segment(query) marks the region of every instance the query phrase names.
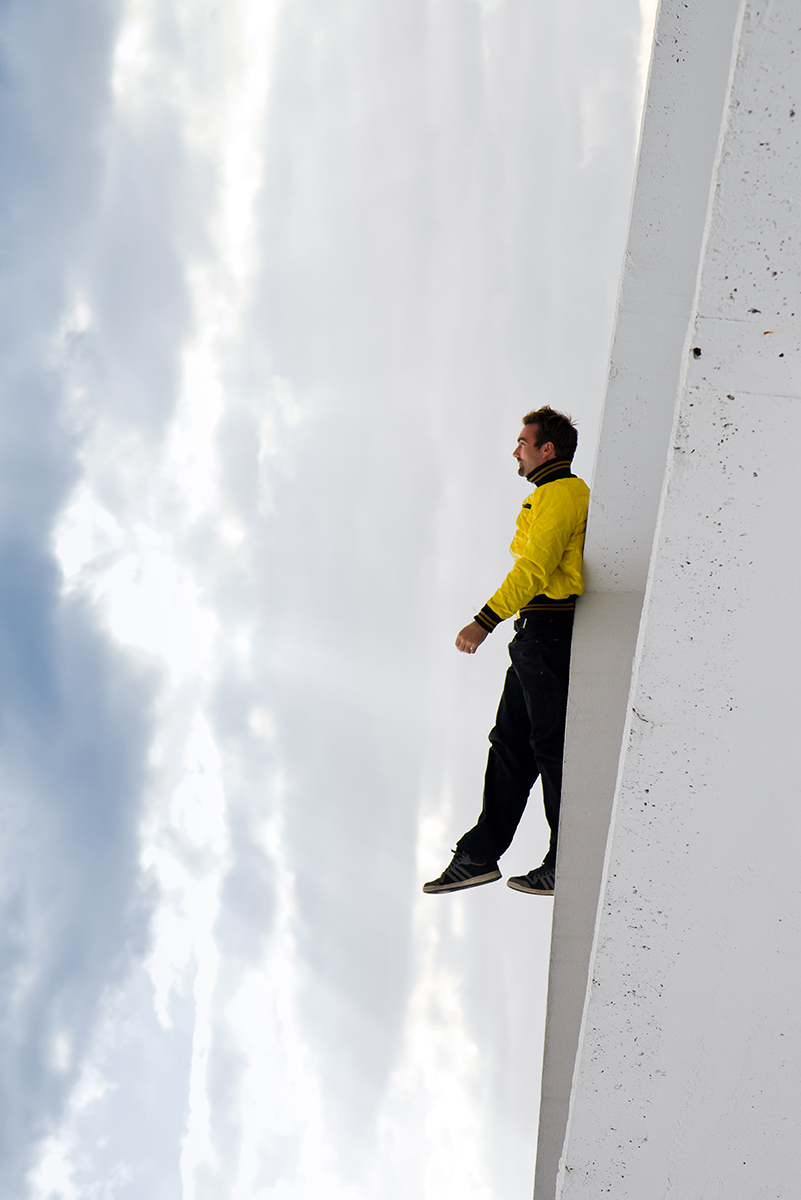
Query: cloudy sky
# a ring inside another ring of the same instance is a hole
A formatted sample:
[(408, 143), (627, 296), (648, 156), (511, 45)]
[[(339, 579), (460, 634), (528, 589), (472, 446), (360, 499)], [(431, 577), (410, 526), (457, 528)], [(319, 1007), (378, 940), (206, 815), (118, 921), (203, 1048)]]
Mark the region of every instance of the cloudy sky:
[[(551, 905), (498, 886), (451, 898), (420, 894), (478, 811), (486, 743), (504, 673), (505, 626), (473, 658), (456, 654), (452, 639), (502, 579), (522, 489), (510, 457), (523, 411), (549, 401), (580, 420), (579, 473), (590, 479), (632, 178), (653, 0), (72, 0), (0, 1), (0, 145), (2, 149), (0, 716), (2, 871), (0, 1194), (14, 1200), (431, 1200), (511, 1200), (531, 1194)], [(514, 874), (539, 863), (547, 838), (537, 796), (501, 869)]]

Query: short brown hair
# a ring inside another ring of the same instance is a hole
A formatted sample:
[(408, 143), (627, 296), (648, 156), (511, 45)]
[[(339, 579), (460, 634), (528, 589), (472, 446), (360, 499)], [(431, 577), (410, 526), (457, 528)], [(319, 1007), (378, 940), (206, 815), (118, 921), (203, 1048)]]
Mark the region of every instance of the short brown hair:
[(544, 406), (537, 410), (527, 413), (523, 418), (523, 425), (535, 424), (540, 428), (535, 445), (540, 446), (547, 442), (553, 442), (556, 458), (572, 461), (577, 447), (578, 435), (574, 424), (570, 416), (556, 411), (548, 406)]

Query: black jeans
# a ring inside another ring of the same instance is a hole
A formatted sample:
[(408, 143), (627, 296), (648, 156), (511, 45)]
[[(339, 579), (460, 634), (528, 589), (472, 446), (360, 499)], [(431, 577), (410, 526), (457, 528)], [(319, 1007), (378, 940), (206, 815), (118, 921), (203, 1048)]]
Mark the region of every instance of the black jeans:
[(475, 861), (495, 862), (511, 843), (535, 781), (541, 776), (546, 818), (551, 829), (550, 845), (544, 863), (555, 867), (573, 619), (573, 612), (551, 614), (539, 613), (515, 622), (515, 635), (509, 647), (511, 661), (493, 730), (489, 733), (490, 747), (486, 771), (482, 811), (475, 826), (457, 842), (458, 849), (466, 850)]

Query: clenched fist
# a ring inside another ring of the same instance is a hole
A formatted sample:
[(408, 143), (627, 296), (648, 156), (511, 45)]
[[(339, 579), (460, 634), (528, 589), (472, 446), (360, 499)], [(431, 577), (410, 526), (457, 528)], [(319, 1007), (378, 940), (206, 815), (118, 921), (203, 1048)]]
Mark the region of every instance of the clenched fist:
[(458, 650), (465, 653), (471, 654), (475, 653), (478, 647), (488, 637), (488, 632), (479, 624), (474, 620), (460, 631), (456, 639), (455, 645)]

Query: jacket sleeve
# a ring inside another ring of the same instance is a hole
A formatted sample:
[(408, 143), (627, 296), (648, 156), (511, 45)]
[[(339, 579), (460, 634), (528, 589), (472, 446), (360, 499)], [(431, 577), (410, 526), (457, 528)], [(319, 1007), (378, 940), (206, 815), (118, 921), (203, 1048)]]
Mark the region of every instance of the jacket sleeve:
[(515, 613), (535, 596), (545, 591), (549, 581), (560, 562), (576, 525), (575, 505), (562, 489), (550, 484), (542, 487), (535, 493), (528, 542), (506, 578), (475, 619), (490, 632), (499, 623)]

